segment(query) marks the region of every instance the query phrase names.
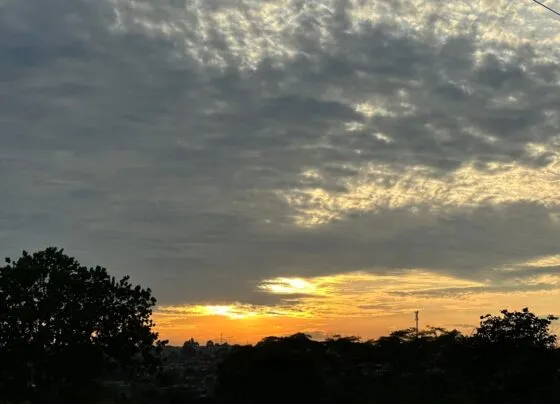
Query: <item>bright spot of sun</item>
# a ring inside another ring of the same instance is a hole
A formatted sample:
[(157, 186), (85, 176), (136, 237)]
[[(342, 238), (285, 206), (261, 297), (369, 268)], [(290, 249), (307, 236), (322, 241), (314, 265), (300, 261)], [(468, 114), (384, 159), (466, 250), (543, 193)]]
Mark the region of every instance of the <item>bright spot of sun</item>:
[(277, 294), (317, 294), (318, 292), (316, 285), (309, 281), (302, 278), (292, 278), (281, 277), (265, 281), (258, 286), (258, 288), (268, 293)]
[(232, 308), (231, 306), (218, 306), (220, 305), (213, 306), (209, 305), (211, 306), (206, 306), (204, 307), (204, 311), (206, 311), (206, 314), (213, 315), (219, 315), (226, 316), (231, 312)]
[(245, 319), (251, 317), (257, 316), (259, 312), (253, 311), (250, 307), (246, 307), (234, 305), (209, 305), (207, 306), (203, 306), (203, 315), (207, 315), (222, 316), (227, 317), (231, 319)]

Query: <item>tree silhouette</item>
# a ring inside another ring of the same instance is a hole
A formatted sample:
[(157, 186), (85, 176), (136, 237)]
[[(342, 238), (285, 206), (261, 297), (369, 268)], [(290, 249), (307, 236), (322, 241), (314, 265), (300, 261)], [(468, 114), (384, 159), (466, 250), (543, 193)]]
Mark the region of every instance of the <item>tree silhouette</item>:
[(318, 402), (321, 389), (320, 367), (318, 365), (321, 359), (321, 344), (311, 340), (303, 332), (287, 337), (272, 337), (266, 338), (253, 347), (241, 347), (234, 349), (224, 362), (220, 364), (218, 374), (218, 401), (225, 404), (264, 404), (305, 403)]
[(25, 251), (16, 262), (6, 258), (6, 265), (0, 268), (0, 388), (0, 401), (15, 402), (50, 402), (68, 400), (75, 392), (84, 391), (86, 385), (107, 370), (113, 369), (128, 370), (152, 369), (156, 364), (155, 351), (166, 343), (157, 340), (158, 334), (152, 331), (154, 324), (151, 319), (152, 309), (156, 302), (150, 290), (131, 285), (127, 276), (118, 281), (102, 267), (86, 268), (57, 248), (50, 247), (31, 255)]
[(188, 358), (195, 356), (199, 347), (199, 343), (192, 338), (189, 340), (185, 341), (181, 349), (181, 354)]
[(550, 315), (542, 319), (530, 312), (528, 308), (524, 308), (520, 311), (501, 310), (501, 316), (484, 315), (480, 317), (480, 325), (471, 339), (471, 345), (467, 371), (477, 393), (479, 402), (496, 402), (523, 403), (542, 402), (557, 386), (558, 362), (555, 352), (556, 336), (551, 333), (550, 326), (555, 317)]
[(506, 345), (511, 345), (540, 348), (555, 348), (557, 337), (551, 333), (549, 328), (553, 320), (559, 319), (553, 315), (549, 315), (545, 318), (540, 318), (530, 312), (528, 308), (523, 308), (522, 311), (518, 311), (510, 312), (505, 309), (501, 311), (502, 316), (492, 316), (488, 314), (480, 317), (481, 322), (475, 333), (475, 339), (487, 343)]
[(376, 340), (361, 342), (359, 338), (334, 336), (322, 342), (310, 340), (305, 334), (297, 334), (290, 337), (267, 337), (256, 345), (236, 348), (224, 358), (219, 367), (216, 393), (217, 403), (253, 404), (290, 403), (353, 404), (416, 403), (422, 404), (471, 403), (489, 404), (506, 402), (515, 404), (540, 403), (556, 396), (560, 383), (560, 350), (553, 348), (554, 338), (549, 331), (550, 322), (556, 317), (539, 318), (527, 309), (520, 312), (502, 311), (502, 317), (482, 316), (481, 326), (475, 336), (464, 336), (458, 331), (435, 327), (430, 327), (417, 333), (415, 328), (399, 330)]

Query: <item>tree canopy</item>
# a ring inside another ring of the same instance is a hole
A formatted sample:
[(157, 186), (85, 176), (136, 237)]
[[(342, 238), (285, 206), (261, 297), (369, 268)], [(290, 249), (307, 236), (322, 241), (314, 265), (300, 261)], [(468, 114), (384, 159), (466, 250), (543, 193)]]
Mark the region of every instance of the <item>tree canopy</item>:
[(360, 403), (366, 404), (385, 403), (525, 403), (541, 403), (553, 395), (560, 383), (558, 373), (560, 363), (555, 344), (556, 340), (549, 327), (556, 316), (541, 318), (526, 309), (512, 312), (503, 309), (500, 316), (482, 315), (480, 324), (473, 336), (464, 336), (459, 331), (433, 327), (418, 331), (414, 328), (394, 331), (388, 336), (362, 343), (359, 338), (335, 336), (322, 342), (312, 340), (304, 334), (297, 334), (290, 337), (268, 337), (254, 347), (237, 347), (221, 364), (218, 375), (217, 402), (241, 404), (246, 403), (304, 403), (313, 402), (325, 404)]
[(539, 348), (555, 348), (557, 337), (550, 332), (550, 326), (553, 320), (558, 320), (557, 316), (549, 315), (543, 319), (530, 312), (528, 308), (524, 308), (520, 311), (511, 312), (505, 309), (501, 311), (502, 316), (493, 316), (489, 314), (480, 317), (481, 321), (479, 326), (476, 331), (475, 338), (481, 341), (494, 344), (511, 345)]
[(128, 275), (119, 280), (109, 275), (105, 268), (98, 266), (90, 268), (80, 265), (77, 260), (64, 254), (62, 249), (50, 247), (32, 254), (25, 251), (16, 261), (6, 258), (6, 265), (0, 268), (0, 361), (2, 365), (0, 376), (0, 397), (11, 402), (63, 399), (61, 392), (83, 391), (84, 385), (109, 370), (139, 370), (155, 365), (154, 350), (163, 343), (158, 340), (158, 334), (152, 330), (154, 324), (151, 319), (152, 307), (157, 303), (150, 290), (130, 284)]

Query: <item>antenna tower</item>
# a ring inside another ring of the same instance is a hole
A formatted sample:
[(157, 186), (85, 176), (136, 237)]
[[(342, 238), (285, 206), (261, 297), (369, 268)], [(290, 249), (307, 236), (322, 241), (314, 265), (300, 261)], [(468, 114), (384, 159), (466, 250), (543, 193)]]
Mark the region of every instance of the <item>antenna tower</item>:
[(419, 310), (415, 311), (415, 326), (416, 338), (418, 338), (419, 334)]

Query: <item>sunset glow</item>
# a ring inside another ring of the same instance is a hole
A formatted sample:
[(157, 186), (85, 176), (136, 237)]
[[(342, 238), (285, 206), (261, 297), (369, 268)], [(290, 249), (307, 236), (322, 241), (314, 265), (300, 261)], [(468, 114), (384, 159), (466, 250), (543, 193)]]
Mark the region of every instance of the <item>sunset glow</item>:
[(446, 1), (420, 0), (170, 0), (49, 0), (47, 7), (38, 0), (0, 0), (0, 175), (3, 209), (0, 221), (1, 253), (9, 257), (55, 244), (87, 266), (102, 265), (118, 278), (129, 274), (131, 281), (151, 289), (158, 302), (153, 315), (161, 336), (179, 344), (190, 338), (244, 342), (304, 331), (320, 338), (334, 334), (351, 334), (371, 338), (414, 324), (414, 312), (420, 310), (420, 323), (471, 332), (482, 314), (526, 307), (539, 314), (560, 313), (560, 25), (557, 16), (532, 1), (492, 0)]
[[(532, 276), (501, 283), (466, 280), (419, 270), (410, 270), (383, 275), (360, 272), (306, 279), (300, 278), (281, 278), (263, 281), (257, 287), (266, 293), (283, 295), (284, 299), (273, 305), (245, 305), (238, 303), (221, 306), (200, 306), (162, 307), (156, 314), (163, 335), (176, 335), (177, 331), (168, 330), (165, 324), (185, 323), (190, 325), (185, 335), (197, 335), (204, 340), (211, 339), (220, 334), (221, 327), (227, 330), (229, 342), (239, 342), (244, 339), (253, 342), (259, 339), (242, 333), (236, 336), (236, 326), (231, 320), (239, 320), (238, 326), (244, 329), (248, 320), (251, 328), (272, 327), (285, 335), (298, 331), (290, 325), (301, 324), (300, 319), (306, 319), (304, 328), (314, 335), (325, 335), (337, 333), (339, 328), (347, 333), (357, 330), (363, 330), (362, 336), (372, 338), (380, 336), (379, 332), (399, 326), (406, 327), (412, 324), (414, 310), (421, 310), (424, 325), (438, 325), (470, 332), (476, 326), (478, 316), (493, 304), (499, 307), (516, 307), (527, 300), (540, 302), (533, 307), (544, 312), (550, 307), (556, 306), (560, 298), (560, 275), (548, 275)], [(543, 257), (542, 259), (516, 266), (537, 268), (545, 264), (555, 264), (557, 257)], [(544, 284), (552, 288), (545, 291), (541, 290)], [(290, 295), (298, 295), (295, 300)], [(220, 318), (228, 319), (220, 322)]]

